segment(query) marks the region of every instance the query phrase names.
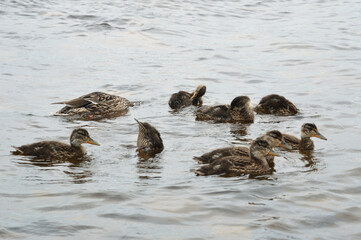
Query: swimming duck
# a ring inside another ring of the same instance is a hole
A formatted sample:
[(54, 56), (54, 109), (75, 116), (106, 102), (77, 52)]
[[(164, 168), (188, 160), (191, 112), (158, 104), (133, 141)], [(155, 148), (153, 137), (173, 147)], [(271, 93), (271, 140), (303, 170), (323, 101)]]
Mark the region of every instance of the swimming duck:
[(115, 114), (120, 114), (126, 112), (132, 104), (125, 98), (110, 94), (102, 92), (93, 92), (82, 96), (68, 101), (56, 102), (52, 104), (65, 104), (67, 105), (53, 115), (59, 115), (72, 116), (76, 115), (82, 118), (87, 119), (91, 119), (105, 117), (111, 117)]
[(216, 122), (234, 122), (249, 123), (253, 123), (254, 119), (254, 114), (252, 105), (248, 96), (238, 96), (232, 100), (231, 105), (204, 106), (199, 108), (196, 113), (196, 120), (212, 120)]
[(11, 152), (16, 155), (34, 156), (43, 159), (60, 160), (64, 160), (78, 158), (84, 156), (86, 152), (85, 148), (80, 144), (87, 143), (100, 146), (101, 145), (90, 137), (88, 131), (82, 128), (78, 128), (73, 131), (70, 137), (70, 145), (61, 142), (53, 141), (43, 141), (18, 147), (13, 146), (16, 150)]
[(292, 149), (307, 150), (313, 150), (314, 148), (314, 144), (312, 140), (311, 141), (311, 137), (316, 137), (324, 140), (328, 139), (322, 135), (318, 130), (315, 124), (311, 123), (306, 123), (301, 126), (301, 140), (296, 137), (288, 134), (283, 134), (285, 142), (292, 146)]
[(276, 94), (271, 94), (273, 95), (268, 95), (262, 98), (258, 105), (255, 107), (254, 111), (258, 113), (259, 114), (270, 114), (288, 116), (297, 114), (298, 110), (294, 104), (284, 97)]
[(199, 85), (194, 92), (188, 93), (190, 92), (180, 91), (177, 93), (172, 94), (170, 98), (168, 103), (171, 108), (174, 109), (178, 109), (192, 105), (197, 106), (201, 106), (203, 102), (202, 100), (202, 96), (206, 93), (206, 86), (202, 85)]
[(218, 159), (209, 164), (203, 166), (194, 172), (199, 176), (210, 175), (222, 174), (229, 176), (235, 176), (245, 174), (257, 175), (268, 174), (272, 173), (273, 171), (270, 167), (266, 159), (266, 155), (270, 155), (279, 156), (274, 153), (268, 143), (264, 140), (260, 139), (256, 139), (250, 146), (250, 156), (229, 156)]
[[(194, 157), (194, 159), (198, 161), (200, 163), (211, 163), (216, 160), (224, 157), (233, 156), (242, 156), (249, 157), (249, 152), (250, 152), (249, 148), (240, 146), (238, 147), (230, 147), (220, 148), (212, 151), (208, 153), (206, 153), (199, 157)], [(269, 146), (272, 148), (279, 146), (288, 149), (292, 149), (290, 145), (289, 145), (283, 140), (283, 136), (282, 133), (277, 130), (272, 130), (262, 136), (258, 138), (264, 140), (269, 144)], [(274, 168), (274, 156), (270, 155), (269, 154), (266, 158), (268, 163), (271, 168)]]
[(136, 119), (135, 119), (138, 124), (139, 128), (139, 132), (137, 142), (138, 152), (141, 154), (150, 155), (154, 155), (163, 151), (164, 148), (162, 139), (159, 132), (157, 131), (155, 127), (146, 122), (141, 122)]

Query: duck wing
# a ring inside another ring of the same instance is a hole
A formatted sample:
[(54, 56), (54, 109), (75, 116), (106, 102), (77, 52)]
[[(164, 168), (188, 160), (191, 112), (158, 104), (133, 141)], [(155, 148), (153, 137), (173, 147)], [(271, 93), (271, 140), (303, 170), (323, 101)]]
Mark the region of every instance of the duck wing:
[(224, 157), (233, 156), (249, 156), (249, 148), (245, 147), (227, 147), (223, 148), (220, 148), (204, 154), (203, 155), (198, 157), (194, 157), (193, 159), (198, 161), (200, 163), (211, 163), (216, 160)]

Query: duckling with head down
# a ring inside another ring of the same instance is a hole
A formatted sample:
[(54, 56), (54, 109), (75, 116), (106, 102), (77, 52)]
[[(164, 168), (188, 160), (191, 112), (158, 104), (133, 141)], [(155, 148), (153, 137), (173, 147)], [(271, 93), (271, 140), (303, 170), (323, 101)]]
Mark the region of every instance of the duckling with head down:
[[(237, 146), (239, 147), (230, 147), (220, 148), (204, 154), (202, 156), (198, 157), (194, 157), (194, 159), (198, 161), (200, 163), (211, 163), (216, 160), (222, 158), (230, 156), (239, 156), (250, 157), (249, 152), (250, 152), (249, 148), (245, 147)], [(264, 140), (268, 143), (271, 148), (277, 147), (282, 147), (287, 149), (291, 149), (291, 145), (290, 147), (283, 139), (282, 133), (276, 130), (273, 130), (268, 132), (259, 138), (260, 139)], [(266, 158), (268, 163), (271, 168), (274, 168), (274, 156), (270, 155), (267, 155)]]
[(44, 141), (31, 144), (25, 145), (18, 147), (13, 146), (16, 150), (11, 153), (17, 155), (34, 156), (43, 159), (60, 160), (64, 160), (78, 158), (84, 156), (86, 152), (85, 148), (80, 144), (87, 143), (100, 146), (101, 145), (90, 137), (88, 131), (82, 128), (78, 128), (73, 131), (70, 137), (70, 145), (61, 142), (53, 141)]
[(190, 92), (180, 91), (177, 93), (172, 94), (170, 98), (168, 103), (171, 108), (174, 109), (178, 109), (193, 105), (194, 106), (201, 106), (203, 102), (202, 100), (202, 96), (206, 93), (206, 86), (203, 85), (199, 85), (194, 92), (188, 93)]
[(67, 105), (53, 115), (66, 116), (78, 116), (84, 119), (90, 119), (107, 117), (111, 117), (121, 115), (127, 111), (130, 106), (134, 106), (125, 98), (121, 97), (102, 92), (93, 92), (82, 96), (68, 101), (57, 102), (52, 104), (65, 104)]
[(208, 120), (212, 120), (216, 122), (233, 122), (250, 123), (254, 123), (254, 114), (252, 105), (248, 96), (238, 96), (232, 100), (231, 105), (204, 106), (199, 108), (196, 113), (196, 120), (200, 120), (203, 121)]
[(250, 146), (250, 156), (229, 156), (218, 159), (209, 164), (203, 166), (194, 172), (199, 176), (212, 175), (219, 175), (236, 176), (245, 174), (256, 175), (270, 174), (274, 171), (270, 167), (266, 159), (266, 155), (272, 155), (279, 156), (274, 153), (268, 143), (264, 140), (260, 139), (256, 139)]
[(148, 156), (154, 155), (163, 151), (164, 147), (162, 139), (160, 135), (160, 134), (155, 127), (146, 122), (141, 122), (136, 119), (135, 119), (138, 124), (139, 128), (138, 138), (137, 141), (137, 145), (139, 154), (144, 155), (150, 155)]
[(271, 114), (285, 116), (294, 115), (298, 113), (298, 110), (294, 104), (284, 97), (276, 94), (271, 94), (273, 95), (268, 95), (262, 98), (258, 105), (255, 107), (254, 111), (258, 113), (259, 114)]
[(313, 123), (306, 123), (301, 126), (301, 140), (296, 137), (288, 134), (283, 134), (284, 138), (284, 139), (288, 144), (292, 146), (292, 149), (307, 150), (313, 150), (314, 148), (314, 144), (312, 140), (311, 141), (311, 137), (316, 137), (324, 140), (328, 139), (322, 135), (318, 130), (316, 125)]

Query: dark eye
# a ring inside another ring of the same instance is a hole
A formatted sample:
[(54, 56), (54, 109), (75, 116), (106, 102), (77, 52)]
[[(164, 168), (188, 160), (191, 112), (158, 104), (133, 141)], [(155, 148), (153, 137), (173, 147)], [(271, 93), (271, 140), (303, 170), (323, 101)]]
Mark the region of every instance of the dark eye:
[(106, 100), (110, 100), (111, 98), (111, 96), (107, 96), (106, 99)]
[(104, 97), (103, 96), (99, 98), (99, 101), (103, 101), (104, 99)]

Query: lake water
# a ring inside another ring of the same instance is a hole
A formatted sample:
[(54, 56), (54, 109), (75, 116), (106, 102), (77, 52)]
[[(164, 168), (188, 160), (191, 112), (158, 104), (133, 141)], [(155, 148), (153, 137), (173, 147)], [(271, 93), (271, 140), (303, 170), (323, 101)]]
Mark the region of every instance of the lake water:
[[(303, 1), (169, 0), (99, 1), (83, 0), (2, 0), (0, 4), (0, 125), (1, 133), (0, 156), (0, 238), (21, 239), (278, 239), (361, 239), (361, 158), (361, 52), (360, 1)], [(249, 141), (273, 129), (298, 136), (300, 127), (304, 122), (314, 122), (328, 141), (314, 139), (315, 151), (310, 155), (282, 151), (275, 161), (276, 173), (254, 179), (246, 176), (228, 178), (215, 176), (198, 177), (191, 171), (200, 167), (192, 158), (219, 147), (242, 145), (248, 146)], [(283, 95), (297, 105), (301, 114), (291, 117), (256, 115), (254, 124), (214, 124), (196, 121), (192, 107), (174, 114), (166, 104), (171, 94), (180, 90), (192, 91), (199, 83), (207, 86), (204, 104), (223, 104), (240, 95), (248, 95), (255, 106), (263, 96), (273, 93)], [(116, 94), (138, 103), (125, 116), (97, 121), (73, 121), (50, 115), (61, 107), (50, 103), (74, 98), (93, 91), (103, 91)], [(81, 162), (52, 163), (10, 154), (11, 147), (43, 140), (57, 140), (67, 142), (71, 131), (77, 127), (85, 127), (102, 146), (87, 145), (88, 159)], [(138, 128), (134, 118), (151, 123), (160, 131), (166, 149), (162, 153), (146, 161), (138, 158), (136, 151)]]

